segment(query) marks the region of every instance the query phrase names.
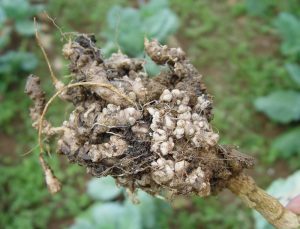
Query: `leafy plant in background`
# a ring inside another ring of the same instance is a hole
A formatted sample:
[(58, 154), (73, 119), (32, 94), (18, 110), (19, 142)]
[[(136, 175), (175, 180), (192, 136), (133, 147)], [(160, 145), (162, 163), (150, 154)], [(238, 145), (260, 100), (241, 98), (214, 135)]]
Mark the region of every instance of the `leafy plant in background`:
[[(168, 0), (152, 0), (145, 4), (141, 4), (139, 9), (132, 8), (128, 7), (124, 8), (117, 6), (112, 7), (108, 13), (107, 18), (107, 28), (101, 33), (107, 41), (102, 50), (105, 55), (109, 55), (119, 49), (124, 53), (131, 57), (143, 57), (144, 53), (144, 36), (150, 39), (154, 38), (158, 40), (162, 43), (166, 43), (169, 37), (175, 33), (179, 24), (177, 17), (168, 6)], [(159, 68), (148, 58), (146, 58), (147, 62), (146, 68), (151, 74), (156, 74)]]
[(133, 229), (162, 228), (160, 217), (157, 212), (163, 213), (165, 219), (171, 211), (167, 204), (162, 201), (155, 199), (142, 191), (138, 191), (137, 197), (140, 203), (136, 205), (128, 198), (123, 199), (124, 197), (124, 190), (116, 187), (113, 177), (105, 177), (103, 178), (93, 178), (88, 184), (87, 194), (96, 201), (92, 206), (91, 206), (76, 219), (74, 224), (71, 227), (71, 229), (79, 229), (84, 228), (86, 229), (111, 228), (125, 229), (129, 228)]
[[(29, 157), (24, 158), (21, 162), (12, 166), (10, 165), (0, 165), (0, 175), (0, 212), (0, 228), (12, 229), (19, 228), (46, 228), (53, 219), (59, 220), (63, 220), (80, 213), (82, 208), (88, 207), (90, 201), (87, 195), (81, 192), (84, 181), (82, 175), (82, 169), (76, 166), (70, 167), (57, 175), (64, 180), (65, 186), (61, 193), (52, 197), (45, 187), (44, 179), (38, 160), (38, 152), (35, 150), (33, 154)], [(52, 165), (56, 168), (60, 167), (58, 161), (52, 156)], [(67, 179), (71, 176), (76, 176), (76, 179)], [(16, 159), (13, 159), (14, 163), (16, 163)]]
[[(255, 102), (255, 107), (260, 111), (264, 113), (274, 121), (283, 124), (287, 124), (292, 122), (297, 123), (300, 119), (300, 65), (296, 62), (300, 60), (300, 19), (289, 13), (282, 13), (275, 19), (275, 25), (282, 38), (281, 49), (282, 53), (287, 56), (288, 61), (285, 66), (288, 73), (296, 88), (293, 88), (273, 92), (265, 97), (258, 98)], [(281, 156), (287, 158), (296, 154), (300, 155), (300, 126), (298, 125), (275, 139), (272, 144), (271, 160)]]
[(15, 96), (13, 92), (15, 88), (23, 83), (23, 76), (32, 71), (37, 65), (37, 60), (34, 54), (26, 51), (29, 39), (34, 33), (34, 27), (32, 21), (32, 16), (41, 11), (43, 7), (42, 5), (33, 5), (27, 0), (0, 0), (0, 50), (1, 54), (0, 59), (0, 76), (1, 80), (0, 87), (0, 107), (1, 111), (0, 118), (0, 125), (2, 125), (9, 120), (15, 113), (19, 107), (14, 100)]
[(282, 53), (285, 55), (292, 56), (293, 54), (295, 58), (300, 58), (299, 53), (300, 55), (300, 19), (296, 16), (290, 13), (286, 13), (284, 12), (280, 14), (279, 15), (275, 21), (275, 25), (282, 38), (281, 49)]

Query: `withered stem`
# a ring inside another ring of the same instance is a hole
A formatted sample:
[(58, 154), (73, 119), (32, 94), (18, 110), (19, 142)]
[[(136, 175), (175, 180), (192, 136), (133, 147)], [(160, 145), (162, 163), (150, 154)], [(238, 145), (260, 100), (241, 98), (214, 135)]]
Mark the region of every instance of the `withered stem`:
[(266, 193), (265, 191), (258, 187), (252, 177), (248, 176), (244, 174), (240, 174), (238, 177), (233, 178), (229, 181), (228, 188), (235, 194), (240, 197), (243, 202), (249, 207), (256, 210), (271, 224), (276, 228), (285, 229), (293, 229), (300, 228), (300, 216), (292, 212), (287, 209), (275, 198)]

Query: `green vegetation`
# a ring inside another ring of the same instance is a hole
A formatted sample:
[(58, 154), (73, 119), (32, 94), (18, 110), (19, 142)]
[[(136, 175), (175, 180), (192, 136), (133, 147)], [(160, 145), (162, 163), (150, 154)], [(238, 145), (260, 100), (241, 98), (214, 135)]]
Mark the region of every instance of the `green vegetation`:
[[(299, 121), (300, 119), (300, 64), (300, 20), (297, 16), (287, 12), (283, 12), (278, 15), (275, 20), (275, 26), (279, 33), (282, 39), (280, 49), (281, 53), (285, 56), (285, 67), (291, 81), (291, 85), (272, 92), (268, 95), (257, 99), (255, 102), (256, 109), (263, 112), (272, 120), (279, 123), (286, 124)], [(272, 142), (271, 147), (270, 159), (273, 160), (280, 157), (285, 159), (292, 158), (296, 155), (300, 157), (300, 145), (299, 141), (300, 135), (300, 128), (299, 125), (296, 127), (291, 129), (280, 135)]]
[[(37, 65), (37, 58), (33, 53), (29, 51), (29, 39), (34, 33), (34, 28), (31, 20), (32, 16), (41, 11), (42, 7), (41, 5), (31, 5), (27, 0), (12, 0), (14, 1), (6, 0), (2, 0), (0, 3), (0, 29), (1, 33), (0, 42), (0, 49), (1, 53), (0, 60), (0, 76), (1, 80), (0, 87), (0, 107), (1, 111), (0, 118), (0, 126), (4, 125), (4, 130), (9, 130), (5, 126), (17, 114), (15, 113), (21, 111), (19, 104), (16, 103), (16, 98), (21, 97), (21, 93), (16, 92), (21, 90), (20, 89), (21, 82), (24, 82), (24, 76), (35, 69)], [(13, 94), (12, 90), (16, 90)]]
[[(143, 35), (158, 36), (163, 42), (178, 29), (175, 37), (193, 62), (203, 74), (208, 90), (214, 97), (214, 125), (220, 133), (222, 143), (239, 145), (241, 150), (256, 157), (260, 163), (256, 166), (255, 173), (259, 184), (266, 185), (282, 174), (280, 170), (275, 170), (274, 176), (265, 176), (267, 168), (283, 164), (285, 175), (300, 167), (295, 158), (299, 159), (299, 124), (300, 114), (299, 107), (300, 57), (299, 30), (300, 12), (296, 1), (268, 1), (248, 0), (244, 2), (234, 1), (216, 1), (170, 0), (168, 5), (152, 7), (143, 6), (141, 11), (133, 10), (125, 7), (137, 7), (136, 1), (115, 0), (109, 1), (98, 1), (88, 0), (83, 2), (79, 0), (54, 0), (43, 6), (33, 6), (24, 0), (0, 0), (0, 51), (0, 111), (0, 137), (5, 134), (18, 143), (15, 152), (7, 152), (0, 158), (0, 192), (1, 228), (42, 228), (53, 225), (60, 228), (73, 222), (74, 218), (93, 206), (93, 200), (85, 192), (85, 171), (76, 166), (66, 166), (65, 162), (60, 162), (55, 155), (48, 160), (64, 184), (62, 193), (52, 197), (45, 188), (43, 176), (36, 157), (36, 132), (31, 129), (28, 114), (29, 101), (24, 99), (23, 90), (26, 74), (34, 71), (43, 78), (45, 91), (52, 91), (46, 64), (33, 38), (32, 16), (37, 15), (42, 18), (40, 12), (44, 7), (64, 32), (76, 31), (89, 33), (94, 32), (99, 39), (98, 44), (108, 50), (120, 46), (121, 50), (133, 56), (143, 56), (141, 44)], [(204, 199), (197, 198), (185, 199), (183, 204), (172, 212), (167, 214), (156, 210), (160, 216), (159, 221), (180, 228), (239, 228), (242, 223), (244, 228), (253, 228), (252, 213), (226, 192), (223, 196)], [(48, 33), (54, 38), (49, 55), (52, 62), (59, 56), (62, 45), (60, 32), (49, 22), (42, 21), (41, 23), (52, 27)], [(62, 105), (58, 104), (50, 110), (51, 119), (57, 122), (55, 114), (66, 111)], [(107, 201), (120, 215), (124, 206), (117, 201)], [(118, 21), (105, 16), (117, 13), (129, 19)], [(137, 32), (136, 40), (132, 43), (133, 31)], [(133, 25), (129, 20), (136, 21), (140, 17), (144, 18)], [(31, 149), (35, 149), (26, 156), (21, 156)], [(180, 204), (179, 200), (175, 200), (174, 205)], [(162, 1), (152, 1), (157, 3), (166, 4)], [(149, 23), (156, 26), (148, 28)], [(256, 111), (262, 111), (267, 117)], [(104, 206), (102, 199), (100, 209)], [(107, 40), (113, 41), (110, 45)]]
[[(105, 29), (101, 33), (105, 39), (106, 43), (103, 48), (103, 54), (107, 56), (119, 50), (131, 57), (135, 57), (144, 58), (145, 55), (144, 50), (144, 39), (145, 35), (149, 39), (155, 38), (162, 43), (165, 44), (170, 36), (175, 33), (179, 25), (179, 21), (176, 15), (171, 10), (168, 5), (169, 5), (167, 0), (152, 0), (148, 3), (139, 5), (139, 9), (128, 7), (124, 8), (117, 6), (112, 7), (107, 14), (107, 23)], [(147, 72), (151, 75), (155, 75), (161, 70), (150, 58), (145, 56), (147, 62), (145, 66)]]
[[(1, 203), (1, 211), (6, 213), (0, 215), (0, 224), (1, 228), (43, 228), (52, 221), (50, 219), (62, 220), (62, 221), (80, 213), (82, 208), (84, 208), (89, 204), (90, 200), (84, 193), (80, 193), (79, 189), (84, 182), (83, 176), (79, 176), (80, 173), (76, 167), (71, 168), (64, 172), (60, 172), (58, 175), (64, 182), (66, 184), (63, 190), (59, 195), (51, 196), (45, 187), (43, 175), (39, 164), (37, 155), (24, 159), (16, 165), (2, 165), (0, 169), (1, 174), (0, 183), (0, 189), (1, 195), (0, 199)], [(59, 166), (52, 163), (56, 171), (60, 171)], [(59, 160), (55, 160), (56, 164)], [(73, 179), (67, 179), (71, 177)]]
[(107, 41), (106, 45), (103, 48), (104, 54), (110, 54), (119, 50), (131, 57), (142, 57), (144, 52), (144, 39), (145, 35), (149, 39), (156, 38), (162, 43), (166, 43), (170, 35), (174, 34), (179, 26), (179, 22), (175, 14), (168, 8), (168, 1), (164, 0), (153, 0), (146, 4), (142, 4), (138, 10), (133, 8), (116, 6), (112, 7), (107, 14), (107, 28), (101, 32)]
[(164, 228), (167, 226), (165, 221), (160, 219), (162, 213), (166, 219), (170, 215), (171, 211), (170, 207), (163, 201), (158, 199), (154, 199), (143, 191), (139, 191), (135, 197), (131, 197), (141, 202), (137, 205), (133, 204), (131, 198), (125, 195), (125, 189), (117, 188), (113, 178), (109, 177), (106, 177), (101, 179), (93, 178), (88, 184), (88, 195), (95, 200), (95, 203), (82, 213), (80, 217), (76, 218), (74, 225), (71, 226), (71, 229), (78, 229), (85, 228), (89, 229), (98, 228), (118, 228), (123, 229), (130, 228), (137, 229)]

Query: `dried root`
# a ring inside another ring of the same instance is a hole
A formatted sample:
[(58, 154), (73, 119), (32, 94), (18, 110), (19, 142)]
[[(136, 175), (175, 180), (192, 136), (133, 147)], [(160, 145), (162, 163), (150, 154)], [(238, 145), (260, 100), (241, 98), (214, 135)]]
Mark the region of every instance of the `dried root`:
[[(179, 195), (195, 194), (201, 196), (216, 194), (242, 173), (245, 168), (251, 168), (254, 163), (253, 159), (240, 153), (232, 147), (218, 145), (219, 134), (212, 130), (210, 123), (212, 116), (212, 100), (205, 87), (201, 81), (202, 77), (186, 57), (183, 51), (179, 48), (170, 48), (161, 45), (156, 41), (145, 40), (145, 50), (152, 60), (158, 64), (167, 66), (169, 69), (150, 79), (144, 71), (143, 60), (129, 58), (121, 53), (117, 53), (105, 60), (101, 55), (101, 50), (96, 47), (94, 36), (80, 35), (74, 40), (66, 44), (63, 49), (63, 54), (70, 62), (70, 71), (74, 76), (71, 83), (65, 86), (61, 84), (54, 96), (45, 104), (44, 94), (40, 89), (37, 77), (30, 76), (26, 87), (26, 91), (35, 103), (31, 112), (34, 127), (39, 129), (39, 135), (44, 134), (51, 137), (55, 133), (58, 137), (58, 151), (64, 155), (72, 162), (86, 167), (88, 172), (97, 177), (110, 175), (115, 178), (118, 184), (125, 187), (132, 193), (139, 188), (153, 195), (168, 194), (172, 196)], [(43, 118), (50, 104), (57, 96), (74, 105), (74, 109), (71, 113), (68, 120), (64, 121), (61, 127), (54, 128)], [(41, 151), (42, 145), (40, 140)]]

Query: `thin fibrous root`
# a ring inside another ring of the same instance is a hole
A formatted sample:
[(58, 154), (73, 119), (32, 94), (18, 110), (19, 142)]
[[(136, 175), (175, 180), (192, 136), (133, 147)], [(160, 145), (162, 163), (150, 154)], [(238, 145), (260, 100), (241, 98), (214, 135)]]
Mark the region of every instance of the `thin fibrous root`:
[(52, 81), (54, 86), (57, 88), (58, 83), (60, 86), (60, 82), (55, 75), (51, 65), (47, 54), (43, 46), (39, 35), (37, 22), (35, 17), (34, 16), (34, 20), (35, 34), (38, 45), (40, 48), (42, 52), (49, 69)]
[(52, 23), (59, 31), (61, 35), (63, 38), (64, 39), (67, 41), (68, 40), (65, 34), (61, 28), (62, 27), (59, 27), (57, 23), (56, 24), (55, 19), (51, 18), (46, 11), (43, 12), (44, 14)]

